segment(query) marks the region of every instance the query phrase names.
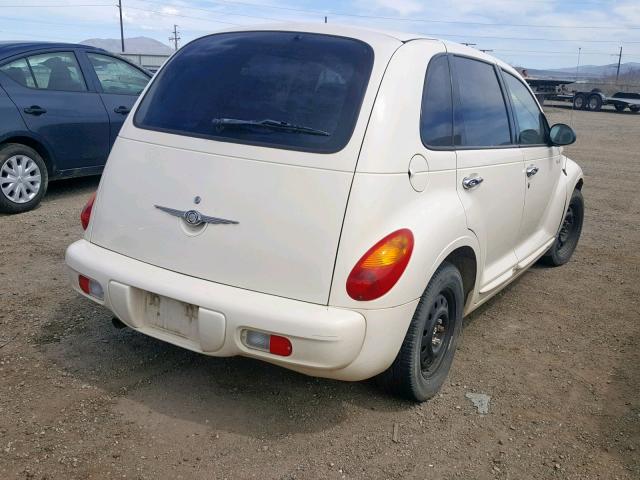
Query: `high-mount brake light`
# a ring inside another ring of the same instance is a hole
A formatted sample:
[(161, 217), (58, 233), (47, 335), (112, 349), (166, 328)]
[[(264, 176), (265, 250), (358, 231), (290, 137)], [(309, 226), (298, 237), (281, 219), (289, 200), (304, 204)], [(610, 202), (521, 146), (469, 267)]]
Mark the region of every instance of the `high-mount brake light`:
[(88, 227), (90, 221), (92, 210), (95, 201), (96, 195), (95, 191), (88, 200), (81, 212), (80, 218), (83, 229), (86, 230)]
[(352, 270), (346, 282), (346, 287), (348, 295), (355, 300), (362, 301), (374, 300), (386, 294), (397, 282), (403, 273), (410, 259), (414, 244), (414, 238), (412, 232), (408, 229), (400, 229), (386, 236), (367, 251), (356, 264)]

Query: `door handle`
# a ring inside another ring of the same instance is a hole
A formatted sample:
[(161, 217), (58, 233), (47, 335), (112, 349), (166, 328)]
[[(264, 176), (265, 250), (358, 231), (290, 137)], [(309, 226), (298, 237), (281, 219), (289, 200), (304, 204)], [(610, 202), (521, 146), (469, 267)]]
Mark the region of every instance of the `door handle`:
[(540, 169), (536, 166), (530, 166), (526, 168), (526, 175), (527, 177), (531, 177), (537, 174), (539, 170)]
[(475, 188), (480, 185), (483, 181), (483, 178), (479, 176), (471, 176), (469, 177), (465, 177), (462, 182), (462, 184), (463, 188), (467, 190)]
[(125, 106), (119, 106), (115, 108), (114, 107), (114, 112), (116, 113), (125, 115), (129, 113), (130, 112), (130, 108)]
[(23, 111), (27, 114), (38, 116), (43, 114), (47, 112), (47, 110), (37, 105), (32, 105), (31, 107), (23, 108), (25, 109)]

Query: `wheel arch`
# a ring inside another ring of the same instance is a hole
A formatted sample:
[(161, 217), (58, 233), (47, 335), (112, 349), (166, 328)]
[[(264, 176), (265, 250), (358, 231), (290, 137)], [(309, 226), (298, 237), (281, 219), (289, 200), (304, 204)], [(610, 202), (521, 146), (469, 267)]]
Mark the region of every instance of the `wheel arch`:
[(477, 257), (473, 248), (469, 246), (462, 246), (457, 248), (447, 255), (438, 267), (445, 262), (451, 263), (457, 268), (461, 275), (463, 283), (464, 299), (464, 303), (466, 304), (475, 288), (477, 279), (478, 267)]
[(56, 170), (55, 162), (52, 154), (45, 144), (32, 136), (24, 134), (14, 134), (6, 136), (0, 140), (0, 146), (12, 143), (22, 144), (34, 149), (42, 158), (46, 166), (50, 179), (53, 175)]

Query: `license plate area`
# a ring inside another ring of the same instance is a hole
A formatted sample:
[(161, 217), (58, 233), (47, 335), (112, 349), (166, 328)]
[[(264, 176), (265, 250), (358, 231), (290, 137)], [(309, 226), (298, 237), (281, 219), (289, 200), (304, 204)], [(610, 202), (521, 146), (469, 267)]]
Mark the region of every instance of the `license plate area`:
[(190, 304), (149, 292), (145, 292), (144, 299), (144, 322), (147, 326), (186, 338), (192, 338), (198, 327), (199, 306)]

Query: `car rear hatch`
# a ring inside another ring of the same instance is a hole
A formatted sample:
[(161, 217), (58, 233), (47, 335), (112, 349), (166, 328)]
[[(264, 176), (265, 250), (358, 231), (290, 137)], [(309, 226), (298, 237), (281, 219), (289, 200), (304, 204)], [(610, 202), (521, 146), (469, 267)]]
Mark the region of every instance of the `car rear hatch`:
[(290, 32), (248, 32), (212, 35), (191, 43), (174, 56), (158, 75), (143, 98), (133, 118), (128, 120), (113, 148), (100, 187), (90, 230), (91, 242), (134, 259), (199, 278), (251, 290), (322, 304), (327, 303), (343, 218), (359, 150), (375, 94), (393, 45), (381, 66), (367, 43), (335, 36)]

